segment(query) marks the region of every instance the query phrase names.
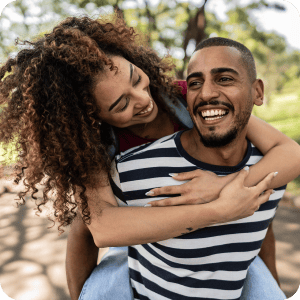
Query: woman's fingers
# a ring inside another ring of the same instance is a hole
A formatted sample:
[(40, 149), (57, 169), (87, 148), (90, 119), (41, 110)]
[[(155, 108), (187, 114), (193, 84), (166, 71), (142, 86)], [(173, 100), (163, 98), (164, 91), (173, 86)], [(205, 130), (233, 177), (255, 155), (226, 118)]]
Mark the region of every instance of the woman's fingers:
[(174, 206), (178, 205), (187, 204), (185, 201), (184, 197), (180, 196), (179, 197), (175, 197), (167, 198), (160, 200), (152, 201), (147, 204), (149, 204), (154, 207)]
[(211, 173), (213, 172), (208, 171), (206, 171), (198, 169), (193, 171), (178, 173), (171, 173), (169, 174), (172, 178), (177, 180), (179, 181), (190, 180), (194, 178), (199, 177), (206, 174)]
[(249, 174), (249, 167), (246, 167), (242, 170), (241, 170), (235, 178), (230, 184), (234, 184), (235, 183), (239, 185), (240, 187), (243, 186), (244, 186), (244, 182), (247, 177)]
[(258, 193), (259, 194), (260, 194), (264, 191), (268, 189), (270, 185), (272, 180), (278, 173), (279, 172), (274, 172), (270, 173), (253, 188), (256, 189)]
[[(153, 189), (146, 193), (147, 196), (174, 195), (181, 195), (179, 196), (149, 202), (148, 205), (155, 206), (166, 206), (185, 205), (202, 204), (211, 201), (210, 197), (205, 197), (205, 194), (199, 190), (199, 186), (204, 186), (207, 190), (212, 183), (213, 177), (209, 176), (209, 182), (203, 183), (203, 179), (200, 179), (202, 170), (196, 170), (191, 172), (187, 172), (179, 174), (181, 181), (190, 178), (194, 178), (187, 183), (180, 185), (162, 187)], [(268, 175), (254, 187), (250, 188), (245, 187), (244, 183), (249, 173), (249, 168), (247, 167), (240, 171), (236, 178), (223, 189), (222, 194), (231, 199), (237, 198), (236, 201), (237, 201), (236, 205), (241, 205), (241, 210), (245, 210), (244, 205), (249, 205), (247, 214), (253, 214), (255, 210), (257, 210), (261, 204), (267, 201), (271, 194), (272, 190), (267, 190), (276, 173), (271, 173)], [(248, 200), (249, 204), (246, 204), (244, 199)], [(213, 175), (218, 178), (214, 173)], [(247, 212), (243, 212), (244, 215)], [(265, 190), (266, 192), (262, 194)]]
[(274, 173), (269, 174), (255, 186), (249, 188), (244, 186), (244, 180), (247, 178), (248, 172), (247, 170), (242, 170), (234, 180), (230, 183), (224, 187), (220, 194), (221, 198), (218, 199), (217, 204), (221, 206), (221, 210), (225, 218), (226, 222), (243, 218), (253, 215), (259, 208), (263, 203), (267, 202), (272, 192), (269, 188), (271, 182), (274, 177)]
[(272, 193), (274, 192), (273, 189), (269, 189), (267, 190), (262, 194), (258, 197), (258, 204), (259, 206), (268, 201)]
[(183, 192), (184, 187), (176, 185), (174, 186), (167, 186), (153, 189), (146, 193), (147, 196), (151, 196), (166, 195), (171, 195), (182, 194)]
[(164, 198), (166, 199), (152, 201), (147, 203), (148, 205), (155, 206), (162, 206), (160, 207), (167, 206), (188, 205), (193, 205), (206, 203), (207, 201), (198, 197), (178, 196), (179, 197)]
[[(146, 193), (147, 196), (172, 195), (180, 194), (181, 195), (190, 195), (189, 198), (191, 198), (190, 193), (197, 192), (197, 197), (201, 200), (201, 199), (211, 200), (216, 199), (220, 191), (223, 187), (225, 185), (221, 183), (221, 179), (215, 173), (208, 171), (204, 171), (199, 169), (193, 171), (187, 172), (183, 172), (178, 174), (172, 173), (168, 174), (174, 179), (184, 184), (180, 185), (168, 186), (157, 188), (151, 190)], [(182, 181), (186, 181), (185, 183)]]

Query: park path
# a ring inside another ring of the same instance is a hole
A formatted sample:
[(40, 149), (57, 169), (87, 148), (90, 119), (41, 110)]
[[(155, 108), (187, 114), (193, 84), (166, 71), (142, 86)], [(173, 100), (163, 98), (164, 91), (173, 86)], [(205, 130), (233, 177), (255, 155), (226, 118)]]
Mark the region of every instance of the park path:
[[(67, 231), (60, 236), (58, 236), (57, 228), (47, 229), (51, 224), (44, 213), (39, 217), (36, 216), (33, 209), (34, 205), (33, 201), (28, 201), (26, 205), (18, 208), (14, 207), (14, 202), (18, 189), (0, 179), (0, 283), (3, 290), (8, 296), (16, 300), (70, 300), (67, 288), (64, 263), (66, 247)], [(274, 227), (277, 243), (276, 245), (277, 265), (282, 288), (289, 299), (297, 290), (300, 284), (300, 241), (299, 237), (300, 227), (300, 210), (287, 204), (287, 201), (282, 201), (274, 221)], [(4, 186), (9, 186), (9, 190), (4, 190)]]

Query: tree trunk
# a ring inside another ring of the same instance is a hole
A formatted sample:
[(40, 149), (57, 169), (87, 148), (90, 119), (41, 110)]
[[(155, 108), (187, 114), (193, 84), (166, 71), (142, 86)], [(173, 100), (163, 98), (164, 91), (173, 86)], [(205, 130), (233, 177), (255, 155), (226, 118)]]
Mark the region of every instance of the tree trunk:
[(183, 61), (183, 65), (182, 69), (177, 72), (177, 76), (180, 80), (184, 78), (184, 72), (186, 68), (189, 58), (189, 57), (186, 52), (187, 48), (188, 45), (191, 40), (195, 40), (196, 41), (196, 45), (204, 39), (206, 38), (205, 29), (206, 25), (205, 10), (205, 6), (208, 0), (205, 0), (203, 5), (198, 11), (194, 17), (193, 17), (189, 19), (187, 28), (184, 34), (183, 48), (185, 55)]

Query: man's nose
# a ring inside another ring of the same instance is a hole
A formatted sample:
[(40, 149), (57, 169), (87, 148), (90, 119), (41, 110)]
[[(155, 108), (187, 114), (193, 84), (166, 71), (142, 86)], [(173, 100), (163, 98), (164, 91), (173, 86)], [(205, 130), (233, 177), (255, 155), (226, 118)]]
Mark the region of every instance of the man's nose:
[(205, 81), (207, 82), (204, 82), (200, 90), (199, 96), (203, 101), (207, 101), (207, 102), (215, 98), (218, 98), (219, 96), (219, 92), (217, 87), (215, 83), (209, 81)]

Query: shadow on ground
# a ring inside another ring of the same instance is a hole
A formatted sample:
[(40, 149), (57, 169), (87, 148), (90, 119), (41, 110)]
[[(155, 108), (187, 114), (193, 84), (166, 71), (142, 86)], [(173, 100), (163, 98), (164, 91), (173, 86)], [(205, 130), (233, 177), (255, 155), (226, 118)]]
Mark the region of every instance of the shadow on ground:
[[(47, 229), (52, 223), (48, 221), (45, 213), (40, 217), (36, 216), (33, 209), (36, 205), (31, 200), (27, 202), (25, 206), (15, 207), (16, 192), (12, 193), (5, 193), (0, 196), (0, 281), (2, 288), (7, 295), (16, 300), (71, 300), (68, 293), (64, 267), (66, 246), (67, 232), (58, 237), (58, 228)], [(280, 206), (277, 212), (274, 222), (274, 231), (276, 236), (277, 266), (281, 283), (281, 287), (288, 298), (295, 294), (300, 284), (300, 241), (299, 237), (300, 227), (300, 211), (289, 207)]]
[(0, 198), (0, 260), (0, 281), (2, 288), (6, 294), (16, 300), (66, 300), (70, 299), (67, 289), (64, 266), (67, 232), (58, 237), (57, 228), (47, 229), (52, 224), (44, 217), (36, 217), (33, 209), (34, 205), (33, 201), (28, 201), (26, 205), (18, 208), (14, 207), (13, 204), (17, 194), (5, 193)]

